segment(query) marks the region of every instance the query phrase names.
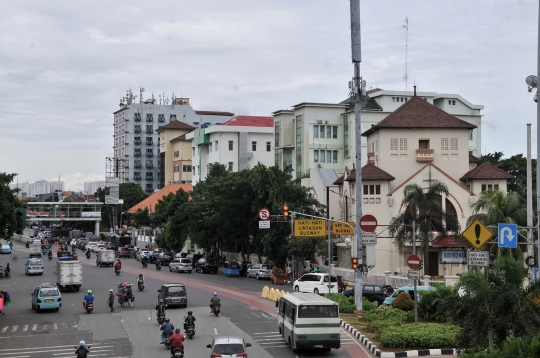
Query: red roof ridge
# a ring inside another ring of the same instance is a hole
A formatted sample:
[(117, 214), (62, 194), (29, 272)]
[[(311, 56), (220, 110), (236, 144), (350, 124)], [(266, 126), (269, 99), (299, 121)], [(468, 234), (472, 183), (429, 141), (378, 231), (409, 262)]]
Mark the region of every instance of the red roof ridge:
[(135, 213), (139, 209), (143, 210), (148, 207), (150, 212), (154, 212), (155, 206), (158, 202), (161, 199), (165, 196), (171, 193), (175, 193), (179, 190), (182, 189), (188, 193), (192, 191), (192, 184), (183, 184), (171, 183), (166, 186), (148, 197), (128, 210), (131, 213)]
[(253, 116), (241, 115), (237, 115), (220, 125), (225, 126), (241, 126), (262, 127), (274, 127), (274, 118), (270, 116)]
[(483, 162), (463, 175), (460, 179), (465, 181), (472, 179), (513, 179), (514, 176), (503, 170), (495, 166), (488, 162)]

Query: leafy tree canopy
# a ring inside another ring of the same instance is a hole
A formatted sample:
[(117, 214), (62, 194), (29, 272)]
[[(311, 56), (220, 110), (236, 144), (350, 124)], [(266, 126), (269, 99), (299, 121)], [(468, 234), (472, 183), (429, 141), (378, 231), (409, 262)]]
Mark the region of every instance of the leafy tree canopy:
[(11, 189), (9, 186), (13, 181), (17, 174), (14, 173), (10, 174), (4, 172), (0, 172), (0, 228), (2, 228), (2, 233), (5, 238), (9, 238), (14, 234), (15, 220), (15, 208), (22, 207), (26, 208), (26, 202), (19, 201), (16, 195), (20, 189)]

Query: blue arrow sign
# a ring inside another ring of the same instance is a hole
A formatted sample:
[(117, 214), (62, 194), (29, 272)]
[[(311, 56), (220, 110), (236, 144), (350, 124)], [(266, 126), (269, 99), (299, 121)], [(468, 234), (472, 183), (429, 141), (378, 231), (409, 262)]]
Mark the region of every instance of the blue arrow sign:
[(498, 246), (508, 248), (517, 248), (517, 243), (518, 239), (517, 234), (517, 224), (498, 224)]

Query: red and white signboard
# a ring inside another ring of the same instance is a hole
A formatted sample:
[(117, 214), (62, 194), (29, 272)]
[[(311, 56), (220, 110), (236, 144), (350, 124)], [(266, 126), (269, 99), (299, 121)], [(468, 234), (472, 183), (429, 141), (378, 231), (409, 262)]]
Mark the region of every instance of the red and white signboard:
[(270, 219), (270, 213), (269, 209), (265, 208), (263, 208), (259, 210), (258, 215), (259, 219), (265, 221)]
[(372, 215), (368, 214), (361, 216), (359, 223), (361, 230), (367, 232), (374, 232), (377, 227), (377, 222), (376, 218)]
[(413, 270), (417, 270), (420, 266), (420, 258), (416, 255), (409, 255), (407, 259), (407, 264), (409, 268)]

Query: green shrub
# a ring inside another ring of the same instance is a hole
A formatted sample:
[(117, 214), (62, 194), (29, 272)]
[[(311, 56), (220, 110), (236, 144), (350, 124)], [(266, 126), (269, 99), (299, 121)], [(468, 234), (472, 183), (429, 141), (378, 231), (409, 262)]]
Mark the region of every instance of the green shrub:
[(392, 301), (391, 306), (395, 308), (398, 308), (404, 311), (410, 311), (414, 309), (414, 302), (412, 298), (407, 293), (403, 292), (402, 292), (398, 294), (396, 298)]
[(354, 298), (351, 304), (350, 299), (342, 294), (332, 294), (328, 296), (327, 297), (327, 298), (337, 303), (339, 307), (339, 312), (342, 313), (353, 313), (356, 308), (356, 306), (354, 303)]
[(440, 303), (445, 300), (448, 299), (455, 295), (457, 300), (457, 292), (450, 286), (441, 285), (437, 285), (437, 291), (423, 291), (423, 292), (418, 303), (418, 312), (420, 316), (426, 321), (433, 320), (441, 321), (445, 322), (449, 320), (450, 316), (448, 312), (440, 311), (438, 309)]
[(443, 348), (454, 347), (456, 343), (456, 337), (460, 330), (459, 326), (451, 325), (445, 325), (429, 323), (423, 323), (418, 325), (410, 324), (405, 324), (390, 328), (380, 335), (381, 342), (384, 347), (397, 348)]
[(377, 321), (391, 319), (396, 319), (402, 323), (411, 322), (414, 320), (414, 316), (413, 312), (405, 311), (391, 307), (381, 306), (374, 310), (369, 311), (364, 313), (362, 318), (366, 323)]
[(364, 298), (362, 301), (362, 308), (363, 312), (368, 312), (377, 308), (377, 306), (372, 302), (371, 302)]

